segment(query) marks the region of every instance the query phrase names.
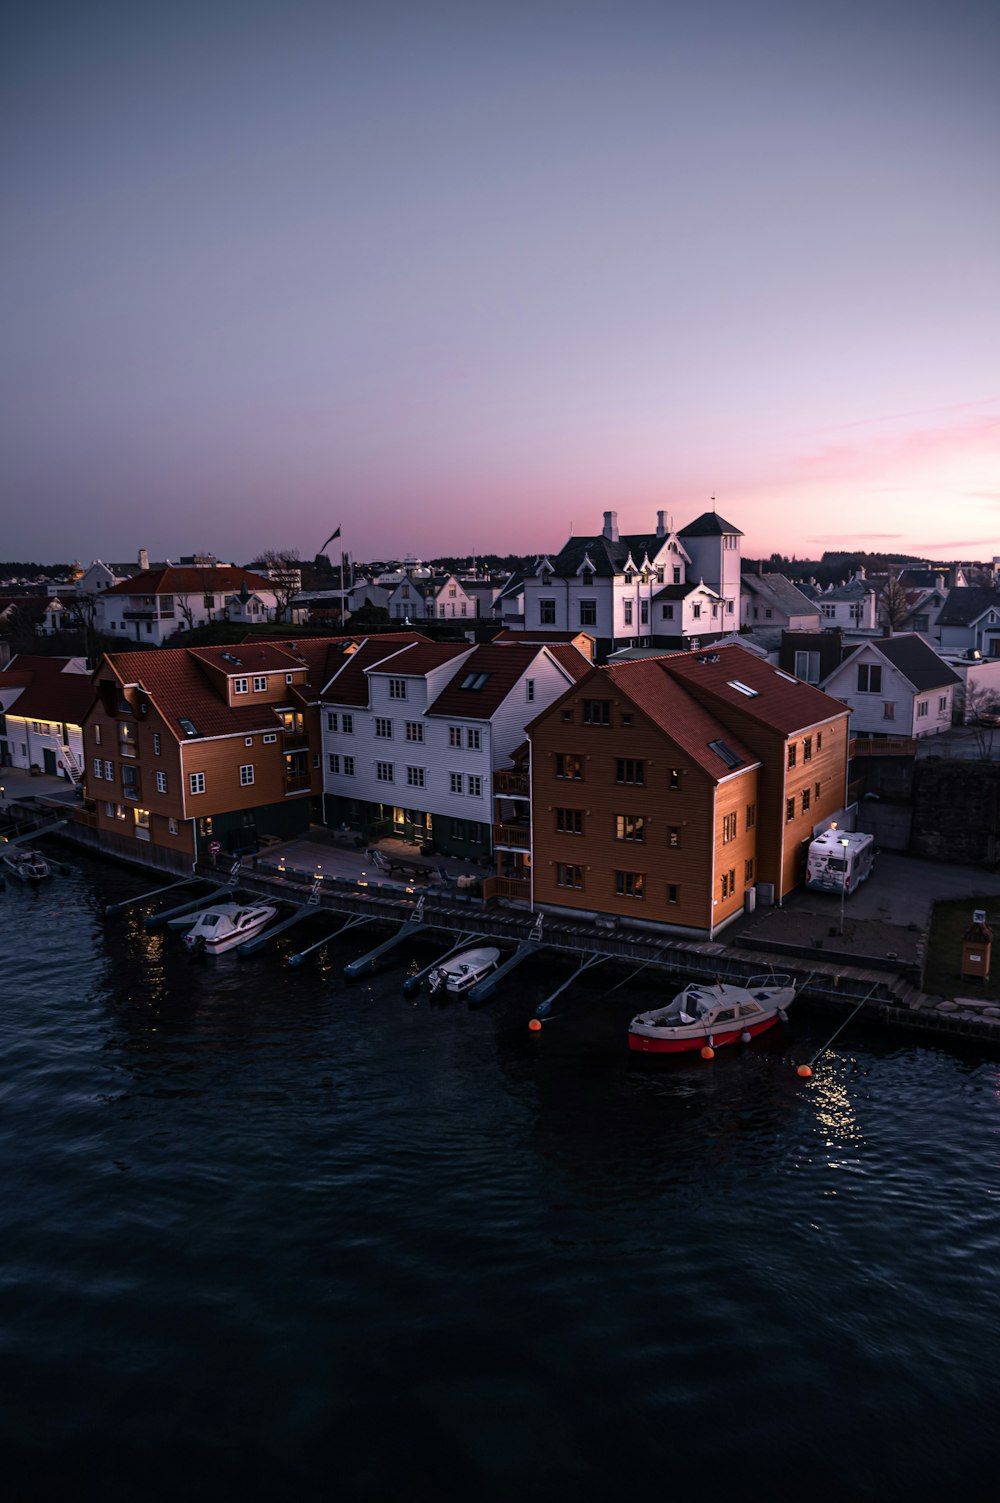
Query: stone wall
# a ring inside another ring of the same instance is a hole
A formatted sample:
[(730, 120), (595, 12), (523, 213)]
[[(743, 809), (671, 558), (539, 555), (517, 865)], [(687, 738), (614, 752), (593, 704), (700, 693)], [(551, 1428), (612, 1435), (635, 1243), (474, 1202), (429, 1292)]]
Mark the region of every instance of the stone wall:
[(1000, 859), (1000, 831), (998, 817), (1000, 809), (1000, 763), (930, 758), (917, 760), (914, 771), (911, 854), (925, 858), (968, 864), (990, 864)]

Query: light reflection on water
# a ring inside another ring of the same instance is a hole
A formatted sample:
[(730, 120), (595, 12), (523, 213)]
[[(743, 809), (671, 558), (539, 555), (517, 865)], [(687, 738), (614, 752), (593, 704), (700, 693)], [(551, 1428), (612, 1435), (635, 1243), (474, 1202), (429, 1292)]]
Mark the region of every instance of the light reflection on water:
[(525, 969), (486, 1010), (401, 997), (400, 978), (434, 952), (414, 947), (395, 970), (348, 987), (341, 966), (378, 940), (363, 931), (289, 972), (289, 944), (253, 959), (192, 960), (171, 933), (145, 931), (139, 909), (105, 923), (102, 905), (141, 888), (141, 879), (86, 864), (39, 894), (2, 894), (6, 1048), (0, 1053), (0, 1131), (8, 1206), (0, 1262), (0, 1346), (18, 1381), (0, 1419), (11, 1481), (30, 1476), (36, 1490), (70, 1471), (77, 1496), (196, 1497), (371, 1495), (429, 1490), (451, 1497), (608, 1497), (668, 1475), (672, 1485), (726, 1488), (737, 1498), (783, 1497), (808, 1475), (810, 1497), (934, 1497), (960, 1477), (970, 1498), (988, 1473), (981, 1403), (998, 1376), (997, 1063), (849, 1030), (803, 1083), (793, 1069), (833, 1031), (828, 1017), (801, 1016), (748, 1049), (646, 1069), (628, 1058), (624, 1025), (653, 996), (589, 977), (567, 1014), (535, 1037), (525, 1022), (564, 972)]

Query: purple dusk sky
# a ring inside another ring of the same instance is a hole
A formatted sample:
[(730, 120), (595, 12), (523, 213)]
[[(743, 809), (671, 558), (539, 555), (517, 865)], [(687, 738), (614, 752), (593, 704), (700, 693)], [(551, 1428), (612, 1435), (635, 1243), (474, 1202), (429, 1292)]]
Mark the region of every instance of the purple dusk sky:
[(2, 404), (3, 558), (165, 557), (206, 548), (239, 560), (270, 544), (312, 554), (337, 523), (355, 556), (554, 549), (616, 508), (622, 530), (646, 530), (663, 507), (680, 526), (711, 504), (743, 529), (747, 554), (859, 546), (974, 558), (1000, 553), (1000, 8), (994, 3), (636, 3), (385, 4), (283, 3), (57, 4), (19, 7), (5, 29), (0, 96), (4, 233)]

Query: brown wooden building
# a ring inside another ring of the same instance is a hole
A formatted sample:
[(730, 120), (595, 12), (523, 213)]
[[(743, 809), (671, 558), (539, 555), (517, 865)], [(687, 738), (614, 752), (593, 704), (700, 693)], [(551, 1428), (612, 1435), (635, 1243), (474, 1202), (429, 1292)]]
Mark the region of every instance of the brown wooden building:
[(232, 648), (184, 648), (106, 655), (94, 676), (96, 700), (83, 725), (86, 803), (98, 832), (117, 845), (124, 839), (148, 842), (182, 862), (206, 855), (217, 842), (223, 854), (256, 850), (262, 838), (288, 838), (320, 821), (321, 769), (318, 693), (357, 639), (312, 639), (301, 642), (252, 642)]
[(804, 849), (816, 825), (843, 808), (846, 780), (848, 713), (841, 704), (733, 646), (707, 652), (678, 654), (595, 669), (530, 725), (530, 870), (534, 905), (568, 909), (710, 937), (743, 910), (746, 892), (768, 882), (776, 902), (801, 881)]

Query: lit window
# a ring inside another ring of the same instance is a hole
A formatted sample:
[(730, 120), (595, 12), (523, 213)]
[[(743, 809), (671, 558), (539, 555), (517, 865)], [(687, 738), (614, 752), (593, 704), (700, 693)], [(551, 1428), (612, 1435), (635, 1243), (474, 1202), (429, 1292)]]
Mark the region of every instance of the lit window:
[(615, 871), (615, 888), (616, 896), (640, 900), (644, 898), (645, 880), (645, 874), (632, 872)]
[(622, 841), (629, 841), (639, 843), (643, 842), (645, 838), (645, 817), (630, 815), (616, 815), (616, 839)]

